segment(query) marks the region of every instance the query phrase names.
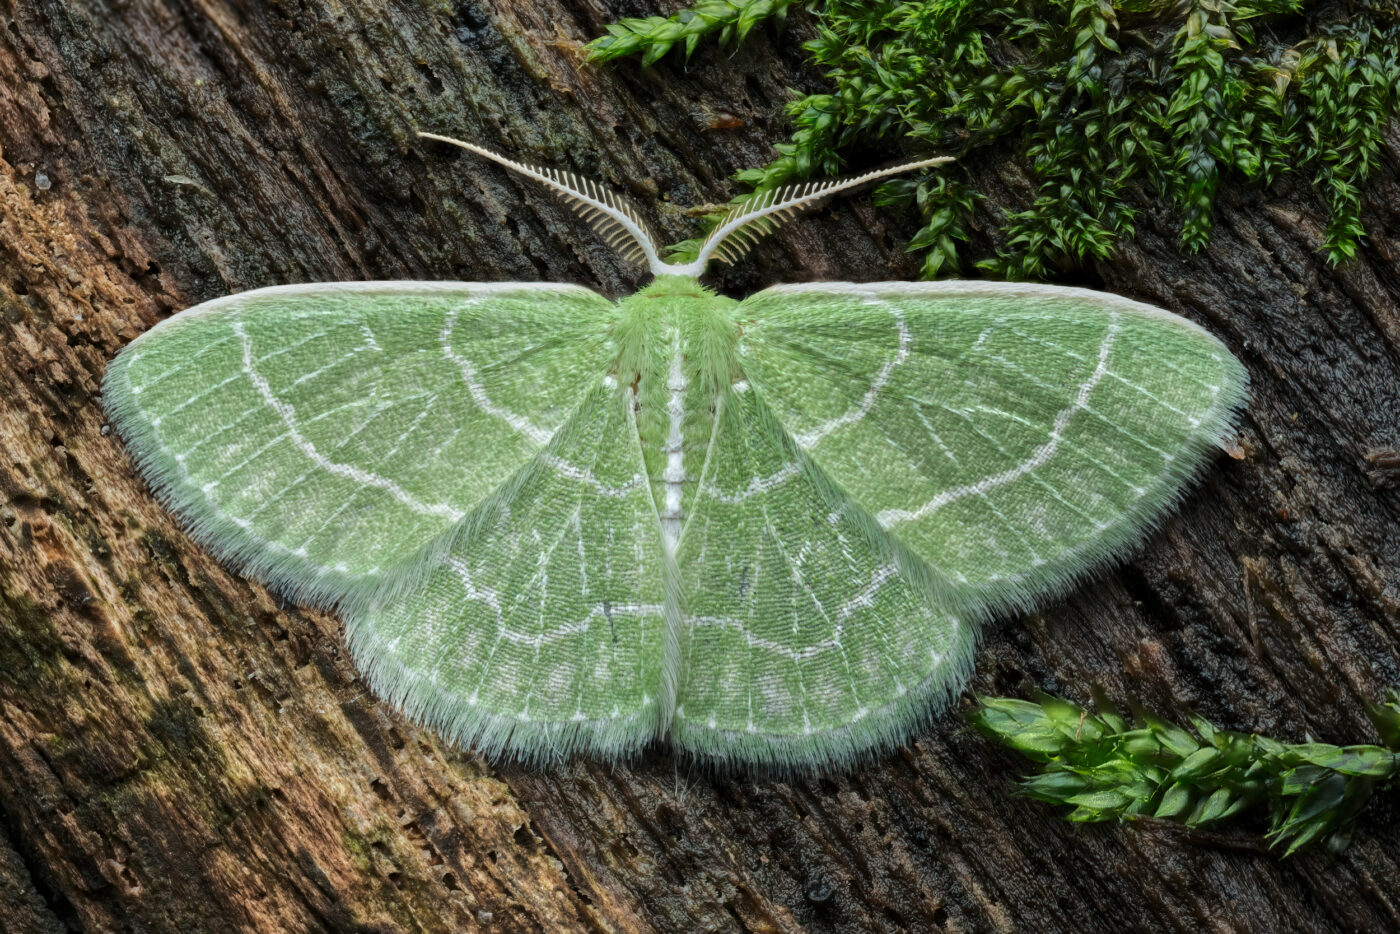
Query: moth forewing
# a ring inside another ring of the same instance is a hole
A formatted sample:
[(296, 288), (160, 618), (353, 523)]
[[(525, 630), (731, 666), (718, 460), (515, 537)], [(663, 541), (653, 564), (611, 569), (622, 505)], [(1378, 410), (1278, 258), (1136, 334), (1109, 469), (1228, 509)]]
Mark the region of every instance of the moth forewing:
[(104, 378), (104, 405), (156, 494), (219, 559), (301, 601), (323, 605), (359, 605), (409, 572), (419, 549), (457, 522), (539, 451), (570, 412), (607, 353), (614, 304), (589, 290), (571, 285), (392, 281), (306, 284), (252, 290), (202, 303), (174, 316), (138, 338), (110, 363)]
[(947, 281), (918, 283), (826, 283), (772, 288), (743, 301), (738, 311), (746, 323), (741, 365), (806, 451), (885, 527), (956, 584), (976, 594), (994, 609), (1034, 606), (1122, 554), (1158, 522), (1230, 430), (1247, 393), (1248, 375), (1223, 344), (1197, 325), (1164, 310), (1105, 293), (1047, 285)]

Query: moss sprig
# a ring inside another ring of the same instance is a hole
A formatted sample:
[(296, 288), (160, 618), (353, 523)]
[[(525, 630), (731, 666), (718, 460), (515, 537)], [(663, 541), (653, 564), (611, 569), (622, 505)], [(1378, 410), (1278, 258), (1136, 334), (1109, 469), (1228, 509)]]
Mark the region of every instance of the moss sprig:
[(626, 18), (607, 27), (607, 34), (589, 45), (592, 60), (603, 61), (641, 54), (643, 65), (649, 65), (663, 57), (679, 42), (688, 59), (702, 38), (717, 33), (721, 45), (742, 41), (754, 26), (763, 21), (775, 21), (780, 25), (787, 12), (798, 0), (703, 0), (694, 6), (680, 11), (671, 17)]
[[(958, 167), (907, 185), (892, 185), (885, 199), (914, 202), (925, 220), (909, 248), (924, 251), (926, 277), (956, 273), (972, 263), (1008, 278), (1037, 277), (1112, 255), (1120, 238), (1131, 237), (1142, 206), (1159, 200), (1177, 205), (1184, 249), (1199, 250), (1210, 241), (1215, 200), (1223, 183), (1266, 185), (1293, 173), (1315, 184), (1331, 214), (1320, 248), (1334, 264), (1354, 256), (1364, 235), (1360, 191), (1377, 164), (1385, 124), (1400, 115), (1400, 6), (1393, 0), (1316, 3), (1292, 0), (809, 0), (816, 36), (803, 46), (810, 60), (826, 77), (830, 89), (796, 97), (787, 108), (793, 132), (771, 163), (737, 175), (760, 191), (814, 176), (840, 174), (847, 157), (877, 149), (941, 150), (959, 156)], [(622, 21), (589, 47), (598, 60), (639, 54), (649, 64), (682, 44), (689, 55), (707, 34), (739, 42), (757, 23), (786, 15), (793, 0), (706, 0), (673, 16)], [(972, 168), (1011, 159), (1020, 164), (1032, 187), (1022, 207), (994, 217), (993, 254), (968, 256), (978, 198), (970, 183)]]
[(1376, 789), (1391, 785), (1400, 775), (1400, 692), (1392, 689), (1383, 701), (1366, 708), (1384, 745), (1339, 746), (1312, 742), (1289, 744), (1261, 735), (1219, 730), (1203, 718), (1191, 716), (1186, 729), (1141, 709), (1135, 712), (1136, 726), (1100, 697), (1097, 714), (1061, 698), (1041, 695), (1035, 702), (1009, 698), (983, 698), (968, 718), (982, 732), (1040, 765), (1040, 772), (1021, 782), (1024, 792), (1036, 800), (1072, 808), (1066, 818), (1085, 823), (1150, 817), (1177, 822), (1192, 828), (1213, 826), (1253, 808), (1267, 808), (1269, 819), (1268, 842), (1285, 856), (1318, 841), (1337, 851), (1346, 845), (1356, 816)]

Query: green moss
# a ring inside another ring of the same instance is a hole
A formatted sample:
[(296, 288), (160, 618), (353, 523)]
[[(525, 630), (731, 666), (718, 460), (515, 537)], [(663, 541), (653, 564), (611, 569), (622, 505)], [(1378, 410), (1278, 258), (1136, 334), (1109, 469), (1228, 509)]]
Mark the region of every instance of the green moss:
[(52, 676), (64, 653), (63, 638), (44, 609), (31, 598), (20, 595), (9, 596), (0, 589), (0, 679), (22, 687), (31, 687), (38, 678)]
[(369, 873), (373, 867), (371, 844), (346, 828), (341, 834), (342, 844), (354, 867), (359, 873)]
[[(739, 175), (763, 190), (806, 177), (839, 173), (844, 157), (869, 149), (941, 150), (959, 156), (961, 170), (885, 185), (884, 201), (917, 203), (926, 223), (910, 247), (924, 252), (927, 277), (956, 272), (970, 261), (1005, 277), (1030, 277), (1112, 255), (1118, 239), (1133, 234), (1136, 206), (1146, 199), (1169, 200), (1179, 209), (1183, 247), (1197, 251), (1209, 241), (1215, 197), (1222, 180), (1266, 186), (1285, 175), (1301, 175), (1317, 187), (1331, 211), (1321, 249), (1334, 264), (1354, 256), (1363, 235), (1360, 189), (1375, 167), (1385, 124), (1400, 114), (1400, 7), (1390, 0), (1311, 4), (1298, 0), (1116, 0), (1012, 2), (1008, 0), (811, 0), (818, 36), (804, 47), (831, 84), (828, 92), (800, 96), (789, 107), (794, 133), (771, 164)], [(622, 20), (589, 46), (595, 60), (639, 54), (647, 64), (680, 46), (689, 54), (706, 34), (740, 41), (759, 21), (782, 18), (794, 0), (706, 0), (672, 17)], [(1022, 162), (1036, 189), (1029, 204), (998, 218), (995, 255), (967, 256), (976, 194), (968, 185), (968, 168), (1009, 158)]]
[(223, 774), (227, 767), (224, 754), (205, 726), (193, 700), (189, 698), (166, 697), (155, 701), (145, 724), (150, 735), (163, 747), (155, 752), (154, 759), (168, 759), (178, 761), (182, 768), (193, 767), (202, 775), (210, 778)]
[(1286, 856), (1317, 841), (1336, 851), (1346, 846), (1356, 818), (1376, 790), (1393, 786), (1400, 774), (1400, 691), (1390, 690), (1382, 702), (1367, 705), (1367, 713), (1385, 745), (1338, 746), (1313, 742), (1287, 744), (1265, 736), (1220, 730), (1200, 717), (1190, 717), (1191, 729), (1185, 729), (1139, 709), (1134, 727), (1101, 697), (1097, 715), (1062, 698), (1043, 696), (1032, 702), (1009, 698), (982, 698), (969, 719), (982, 732), (1039, 764), (1040, 772), (1021, 782), (1026, 795), (1047, 803), (1072, 807), (1067, 818), (1085, 823), (1149, 817), (1178, 822), (1192, 828), (1214, 826), (1251, 809), (1266, 808), (1270, 816), (1269, 842)]
[(671, 17), (630, 18), (608, 27), (608, 34), (590, 45), (592, 58), (603, 60), (640, 54), (644, 65), (649, 65), (662, 58), (678, 43), (682, 44), (687, 56), (693, 53), (702, 38), (718, 33), (721, 44), (744, 40), (754, 25), (767, 20), (784, 21), (788, 8), (795, 4), (796, 0), (702, 0), (692, 7), (678, 12)]

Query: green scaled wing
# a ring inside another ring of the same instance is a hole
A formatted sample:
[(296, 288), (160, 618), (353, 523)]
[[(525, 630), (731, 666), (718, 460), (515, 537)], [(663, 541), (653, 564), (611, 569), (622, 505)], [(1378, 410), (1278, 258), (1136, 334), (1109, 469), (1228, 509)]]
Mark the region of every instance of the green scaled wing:
[(1201, 328), (1168, 312), (1104, 293), (1052, 286), (981, 282), (819, 284), (769, 288), (742, 302), (736, 313), (744, 330), (739, 362), (799, 445), (848, 495), (939, 572), (992, 607), (1032, 604), (1133, 544), (1178, 497), (1185, 482), (1222, 439), (1247, 391), (1246, 372), (1220, 342)]
[(147, 480), (217, 557), (300, 600), (359, 603), (409, 567), (411, 556), (455, 523), (543, 448), (611, 358), (608, 341), (616, 306), (590, 290), (563, 285), (406, 282), (366, 282), (274, 287), (217, 299), (175, 316), (137, 339), (110, 363), (104, 383), (104, 404)]
[(961, 687), (970, 668), (976, 623), (939, 598), (950, 591), (804, 456), (755, 391), (741, 381), (719, 396), (714, 428), (692, 515), (686, 522), (676, 556), (684, 602), (679, 641), (679, 684), (670, 737), (678, 747), (711, 760), (802, 768), (843, 765), (864, 754), (896, 744)]
[(659, 734), (671, 702), (663, 673), (668, 631), (667, 586), (660, 522), (651, 494), (635, 422), (634, 393), (603, 376), (545, 450), (422, 555), (422, 576), (409, 587), (347, 615), (347, 636), (356, 662), (379, 694), (453, 740), (495, 754), (505, 751), (529, 761), (550, 762), (580, 751), (614, 758), (633, 753)]

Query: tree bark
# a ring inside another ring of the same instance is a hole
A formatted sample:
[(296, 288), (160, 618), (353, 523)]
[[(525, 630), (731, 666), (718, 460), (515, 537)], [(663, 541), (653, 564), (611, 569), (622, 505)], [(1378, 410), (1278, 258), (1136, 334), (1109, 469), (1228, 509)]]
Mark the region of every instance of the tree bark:
[[(347, 657), (336, 618), (300, 609), (219, 567), (154, 501), (100, 410), (103, 365), (127, 342), (179, 308), (232, 291), (284, 282), (367, 278), (573, 281), (622, 295), (641, 281), (553, 198), (483, 162), (414, 141), (416, 128), (450, 133), (598, 178), (635, 196), (668, 240), (694, 232), (683, 208), (732, 195), (728, 174), (771, 157), (788, 88), (814, 86), (792, 35), (642, 69), (584, 65), (579, 46), (614, 18), (658, 11), (639, 0), (382, 4), (368, 0), (11, 0), (0, 31), (0, 923), (5, 931), (868, 931), (1375, 930), (1400, 928), (1400, 827), (1391, 801), (1371, 805), (1349, 850), (1276, 859), (1237, 831), (1198, 836), (1154, 823), (1077, 827), (1014, 791), (1025, 764), (946, 717), (902, 750), (848, 773), (785, 782), (752, 775), (709, 776), (657, 749), (626, 767), (580, 759), (546, 772), (486, 761), (404, 721), (370, 694)], [(1361, 702), (1400, 682), (1400, 139), (1394, 128), (1365, 208), (1371, 236), (1359, 260), (1333, 269), (1317, 253), (1325, 212), (1306, 186), (1223, 193), (1213, 245), (1194, 257), (1178, 250), (1172, 212), (1147, 204), (1136, 241), (1080, 281), (1174, 309), (1218, 333), (1249, 366), (1255, 386), (1239, 439), (1136, 558), (1041, 612), (999, 621), (985, 636), (972, 689), (986, 693), (1060, 692), (1084, 701), (1092, 684), (1170, 711), (1189, 706), (1226, 727), (1345, 743), (1374, 741)], [(899, 250), (910, 223), (855, 197), (793, 224), (718, 282), (734, 295), (783, 280), (909, 278), (915, 267)], [(1031, 199), (1024, 177), (1010, 163), (981, 172), (987, 222)]]

